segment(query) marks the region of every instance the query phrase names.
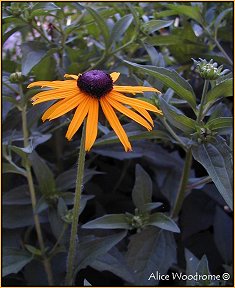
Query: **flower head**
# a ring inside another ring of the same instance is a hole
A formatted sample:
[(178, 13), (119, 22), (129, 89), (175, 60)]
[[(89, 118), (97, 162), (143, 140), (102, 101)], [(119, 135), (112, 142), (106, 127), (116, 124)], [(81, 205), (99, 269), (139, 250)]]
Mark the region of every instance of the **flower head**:
[[(132, 150), (129, 140), (114, 110), (115, 109), (145, 127), (150, 131), (153, 126), (153, 121), (148, 111), (151, 111), (159, 114), (163, 114), (156, 106), (141, 100), (127, 97), (122, 94), (124, 92), (133, 94), (147, 92), (160, 92), (156, 89), (151, 87), (133, 86), (118, 86), (113, 84), (119, 77), (120, 73), (114, 72), (109, 75), (103, 71), (99, 70), (92, 70), (79, 75), (73, 75), (65, 74), (64, 78), (70, 78), (70, 80), (60, 81), (39, 81), (29, 84), (28, 88), (37, 86), (53, 88), (49, 90), (41, 92), (32, 97), (33, 105), (52, 100), (59, 100), (48, 109), (42, 116), (42, 121), (55, 119), (76, 108), (74, 115), (71, 121), (66, 134), (66, 139), (71, 140), (74, 135), (80, 127), (87, 115), (86, 139), (85, 146), (86, 151), (90, 150), (96, 140), (98, 127), (98, 119), (99, 107), (100, 105), (105, 116), (127, 152)], [(126, 104), (137, 111), (135, 112), (122, 104)]]
[(213, 64), (213, 59), (212, 59), (208, 62), (204, 59), (199, 58), (200, 61), (197, 61), (193, 59), (194, 63), (196, 66), (196, 72), (198, 72), (202, 78), (209, 80), (215, 80), (221, 76), (225, 74), (230, 70), (227, 69), (223, 70), (223, 65), (222, 65), (218, 67), (218, 65), (215, 61)]

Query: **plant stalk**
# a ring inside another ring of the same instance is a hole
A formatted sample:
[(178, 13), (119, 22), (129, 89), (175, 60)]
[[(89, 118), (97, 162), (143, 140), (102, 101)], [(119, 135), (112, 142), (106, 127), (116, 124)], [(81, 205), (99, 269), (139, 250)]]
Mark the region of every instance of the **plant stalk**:
[(74, 198), (73, 217), (72, 221), (71, 232), (67, 262), (67, 272), (65, 280), (65, 285), (69, 286), (73, 286), (74, 274), (74, 263), (76, 252), (76, 244), (78, 225), (79, 218), (80, 204), (82, 189), (83, 178), (84, 174), (85, 158), (86, 153), (85, 150), (85, 141), (86, 123), (84, 122), (81, 141), (80, 146), (80, 150), (78, 160), (77, 176), (76, 181), (76, 186)]
[(186, 152), (187, 150), (187, 146), (174, 131), (167, 122), (165, 118), (163, 117), (162, 116), (161, 121), (164, 125), (168, 131), (172, 136), (181, 146)]
[(204, 84), (203, 89), (201, 100), (200, 107), (199, 106), (199, 111), (197, 119), (197, 123), (200, 123), (202, 119), (203, 114), (203, 110), (206, 96), (206, 94), (208, 90), (209, 84), (209, 80), (205, 80)]
[[(54, 284), (52, 270), (50, 261), (47, 257), (46, 255), (45, 246), (42, 233), (39, 217), (36, 211), (36, 196), (31, 169), (31, 166), (28, 158), (26, 158), (25, 165), (26, 172), (27, 178), (30, 194), (33, 212), (33, 214), (35, 226), (37, 237), (43, 261), (44, 268), (47, 275), (48, 283), (51, 286), (55, 285)], [(24, 141), (24, 147), (27, 147), (29, 144), (29, 139), (28, 141), (29, 136), (27, 126), (27, 120), (26, 113), (27, 107), (25, 104), (22, 109), (22, 125)], [(22, 91), (21, 87), (20, 90)]]
[(233, 66), (233, 62), (229, 56), (220, 44), (218, 40), (216, 39), (214, 39), (214, 41), (218, 48), (222, 53), (225, 57), (231, 66)]
[(180, 210), (181, 210), (182, 206), (185, 196), (186, 189), (187, 187), (190, 170), (192, 162), (192, 152), (190, 147), (186, 153), (186, 156), (183, 170), (180, 182), (179, 191), (178, 191), (174, 206), (171, 214), (172, 218), (173, 218), (177, 217)]

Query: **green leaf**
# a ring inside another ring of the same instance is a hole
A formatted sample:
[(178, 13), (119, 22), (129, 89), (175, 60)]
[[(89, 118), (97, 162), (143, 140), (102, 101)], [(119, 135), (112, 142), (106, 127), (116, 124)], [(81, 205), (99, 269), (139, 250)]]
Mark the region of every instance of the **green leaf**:
[(19, 174), (26, 177), (26, 171), (23, 169), (17, 166), (16, 164), (12, 163), (3, 163), (2, 170), (3, 173), (12, 173)]
[(2, 194), (2, 204), (5, 205), (20, 205), (31, 204), (31, 202), (29, 190), (28, 185), (21, 185), (19, 186), (14, 188)]
[(125, 63), (131, 66), (135, 67), (141, 71), (158, 79), (162, 82), (169, 88), (169, 87), (173, 89), (179, 97), (187, 101), (194, 110), (196, 107), (196, 97), (192, 88), (190, 84), (175, 71), (164, 68), (147, 65), (141, 65), (127, 61), (124, 60)]
[(209, 175), (227, 204), (232, 210), (233, 208), (233, 171), (232, 154), (230, 149), (222, 137), (218, 136), (214, 142), (210, 143), (203, 143), (197, 146), (193, 146), (192, 152), (194, 157), (207, 171)]
[(159, 212), (157, 212), (155, 213), (150, 215), (150, 216), (149, 220), (148, 225), (152, 225), (160, 228), (166, 230), (177, 233), (181, 232), (180, 231), (180, 230), (174, 221), (170, 218), (164, 214)]
[(184, 132), (188, 134), (195, 132), (196, 122), (192, 119), (184, 115), (180, 110), (166, 102), (163, 97), (165, 96), (161, 97), (159, 97), (159, 100), (161, 108), (163, 112), (163, 114), (166, 118), (171, 124), (179, 129)]
[(151, 202), (153, 203), (148, 203), (144, 204), (144, 207), (145, 211), (150, 211), (157, 208), (161, 207), (163, 204), (164, 203), (158, 202)]
[[(199, 262), (197, 267), (197, 271), (196, 272), (200, 275), (210, 275), (209, 267), (208, 265), (208, 261), (206, 255), (203, 255), (203, 256)], [(205, 280), (201, 279), (197, 281), (196, 280), (196, 284), (200, 286), (214, 286), (213, 283), (213, 281), (209, 279), (207, 279)]]
[(3, 36), (2, 44), (4, 44), (7, 39), (16, 32), (17, 32), (26, 27), (28, 26), (26, 25), (17, 25), (17, 26), (13, 28), (10, 30), (7, 29), (7, 32), (4, 33)]
[(168, 4), (167, 6), (168, 10), (169, 8), (177, 12), (177, 13), (182, 14), (189, 17), (189, 18), (193, 19), (198, 22), (198, 23), (202, 25), (204, 24), (204, 20), (202, 15), (200, 11), (200, 8), (194, 5), (194, 6), (185, 5), (173, 4)]
[(161, 275), (166, 274), (169, 269), (173, 263), (176, 263), (176, 244), (172, 233), (168, 231), (159, 229), (155, 227), (147, 227), (141, 232), (130, 237), (130, 241), (128, 247), (127, 256), (127, 261), (130, 268), (134, 271), (134, 275), (135, 279), (134, 285), (139, 286), (158, 286), (159, 281), (153, 278), (149, 279), (150, 275), (157, 270)]
[(221, 134), (223, 133), (227, 134), (232, 132), (233, 124), (233, 117), (222, 117), (218, 118), (212, 119), (207, 122), (205, 126), (206, 127), (215, 132), (217, 132)]
[[(199, 259), (192, 254), (188, 249), (185, 249), (185, 253), (186, 267), (186, 274), (189, 275), (195, 275), (195, 273), (196, 273), (199, 261)], [(195, 283), (196, 281), (192, 278), (191, 280), (187, 279), (186, 284), (188, 286), (196, 286)]]
[(144, 42), (155, 46), (155, 45), (159, 46), (172, 45), (181, 45), (185, 44), (186, 40), (178, 37), (179, 36), (174, 35), (170, 34), (172, 35), (154, 35), (153, 37), (151, 36), (144, 38)]
[(216, 86), (212, 89), (206, 94), (206, 104), (204, 108), (204, 111), (207, 111), (218, 99), (222, 97), (226, 97), (233, 96), (233, 79), (227, 79)]
[(227, 15), (229, 13), (233, 11), (233, 8), (229, 8), (224, 10), (216, 17), (214, 24), (214, 28), (215, 38), (217, 37), (217, 33), (221, 23)]
[(150, 34), (163, 28), (165, 28), (171, 26), (174, 22), (174, 20), (168, 20), (170, 21), (162, 20), (152, 20), (150, 21), (149, 21), (143, 24), (142, 29), (143, 27), (144, 32), (148, 33), (149, 34)]
[(43, 211), (47, 209), (49, 206), (47, 201), (43, 195), (37, 202), (35, 209), (35, 213), (39, 214)]
[(29, 158), (30, 158), (34, 172), (38, 182), (41, 193), (47, 198), (48, 197), (55, 195), (56, 191), (56, 187), (54, 178), (53, 174), (48, 166), (44, 160), (37, 154), (35, 150), (31, 153)]
[(51, 11), (60, 10), (60, 7), (56, 6), (53, 2), (37, 2), (33, 7), (30, 14), (31, 17), (39, 16), (48, 15), (48, 12)]
[(21, 157), (22, 161), (22, 166), (25, 166), (25, 161), (27, 160), (28, 154), (29, 154), (33, 151), (33, 147), (30, 145), (27, 147), (19, 147), (12, 145), (10, 145), (8, 146), (9, 150), (10, 150), (14, 152)]
[(75, 270), (76, 272), (92, 264), (97, 258), (98, 257), (105, 254), (126, 236), (127, 232), (123, 231), (124, 232), (114, 234), (114, 235), (109, 236), (95, 239), (96, 240), (91, 240), (89, 241), (87, 240), (82, 243), (81, 242), (78, 246), (78, 250), (79, 252), (76, 258)]
[[(76, 182), (77, 168), (74, 168), (67, 170), (60, 174), (56, 179), (56, 186), (58, 191), (65, 191), (69, 189), (72, 189), (76, 187)], [(104, 173), (97, 171), (93, 169), (85, 169), (83, 181), (83, 185), (84, 185), (89, 181), (91, 180), (93, 176)]]
[(131, 273), (131, 269), (128, 267), (124, 257), (123, 257), (122, 253), (117, 250), (118, 249), (113, 248), (112, 250), (104, 255), (99, 256), (90, 266), (94, 269), (101, 272), (105, 271), (109, 271), (114, 274), (123, 279), (129, 283), (131, 283), (134, 281), (133, 278), (133, 273)]
[[(233, 262), (233, 219), (222, 209), (217, 204), (214, 217), (213, 230), (213, 234), (215, 243), (218, 250), (223, 259), (223, 263), (228, 264)], [(226, 237), (223, 236), (226, 235)]]
[(84, 287), (91, 286), (92, 286), (85, 278), (84, 280), (84, 284), (83, 282)]
[(138, 164), (136, 165), (135, 174), (135, 184), (132, 191), (132, 199), (134, 204), (141, 212), (145, 212), (146, 208), (145, 204), (150, 203), (152, 200), (152, 181), (150, 177), (146, 171)]
[(2, 277), (4, 277), (12, 273), (18, 273), (26, 264), (30, 263), (33, 258), (31, 254), (26, 251), (16, 248), (4, 247), (3, 250), (3, 255), (2, 262), (3, 266), (2, 273)]
[(95, 11), (95, 10), (91, 8), (86, 6), (85, 8), (91, 15), (95, 21), (99, 28), (104, 39), (105, 44), (106, 48), (108, 47), (110, 43), (109, 38), (110, 40), (110, 34), (107, 26), (104, 20), (100, 15), (100, 14)]
[(21, 70), (23, 75), (28, 75), (28, 74), (34, 66), (38, 64), (44, 57), (46, 57), (48, 50), (45, 45), (46, 44), (36, 41), (31, 41), (29, 42), (28, 42), (21, 44), (22, 56), (22, 68)]
[(89, 229), (131, 229), (131, 227), (127, 220), (127, 218), (125, 214), (108, 214), (96, 219), (89, 222), (83, 225), (82, 224), (82, 228)]
[[(156, 128), (156, 130), (148, 131), (142, 127), (135, 125), (137, 124), (131, 123), (127, 123), (129, 124), (123, 125), (124, 130), (125, 130), (130, 141), (140, 140), (151, 139), (160, 139), (169, 140), (169, 134), (162, 130), (159, 130), (159, 128), (157, 124), (155, 124)], [(95, 142), (94, 146), (106, 145), (115, 143), (119, 143), (120, 141), (116, 134), (112, 131), (109, 132), (109, 133), (100, 138)]]
[(28, 244), (26, 244), (24, 245), (27, 250), (34, 255), (41, 256), (42, 254), (41, 250), (40, 249)]
[(110, 38), (111, 43), (115, 41), (120, 41), (121, 36), (124, 34), (129, 27), (133, 20), (133, 15), (131, 14), (127, 15), (126, 15), (116, 22), (112, 29), (111, 33)]
[[(2, 224), (3, 228), (13, 229), (18, 228), (30, 226), (34, 226), (34, 220), (33, 216), (32, 205), (30, 204), (28, 205), (11, 205), (5, 206), (5, 204), (2, 208), (3, 213), (2, 216)], [(40, 216), (40, 222), (43, 223), (47, 221), (46, 217), (44, 216)]]

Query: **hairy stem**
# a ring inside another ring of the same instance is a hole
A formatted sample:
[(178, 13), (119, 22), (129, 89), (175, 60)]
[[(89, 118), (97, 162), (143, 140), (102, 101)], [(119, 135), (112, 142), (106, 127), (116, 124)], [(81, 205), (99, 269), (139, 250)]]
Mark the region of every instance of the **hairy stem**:
[(167, 122), (165, 118), (161, 118), (161, 120), (165, 127), (172, 136), (181, 146), (185, 151), (187, 151), (187, 147), (186, 145), (174, 131)]
[[(52, 271), (50, 261), (47, 257), (45, 249), (45, 246), (42, 233), (39, 217), (36, 211), (36, 203), (37, 205), (35, 189), (32, 175), (30, 162), (28, 158), (27, 158), (25, 162), (25, 166), (27, 178), (30, 194), (33, 212), (33, 214), (35, 226), (37, 237), (43, 261), (44, 268), (47, 275), (48, 283), (51, 286), (55, 285), (54, 284)], [(24, 105), (21, 112), (22, 116), (22, 125), (24, 141), (24, 147), (27, 147), (29, 144), (29, 136), (27, 126), (27, 120), (26, 113), (27, 107), (28, 106)]]
[(206, 95), (209, 85), (209, 80), (205, 80), (204, 84), (203, 89), (201, 100), (201, 101), (198, 114), (197, 121), (199, 123), (200, 123), (202, 119), (204, 106)]
[(65, 280), (65, 285), (69, 286), (73, 286), (74, 272), (74, 263), (76, 252), (76, 242), (78, 226), (79, 216), (80, 204), (82, 189), (82, 185), (84, 173), (85, 159), (86, 152), (85, 151), (85, 135), (86, 125), (84, 121), (84, 123), (80, 147), (80, 150), (78, 160), (78, 165), (76, 182), (76, 186), (74, 199), (73, 216), (71, 230), (71, 234), (70, 239), (68, 256), (67, 261), (67, 272)]
[(214, 39), (214, 41), (219, 50), (220, 50), (225, 57), (228, 61), (231, 66), (233, 66), (233, 62), (226, 52), (220, 44), (217, 39)]
[(186, 189), (187, 187), (190, 170), (192, 162), (192, 152), (190, 147), (186, 153), (186, 156), (183, 170), (180, 182), (179, 190), (178, 191), (174, 206), (171, 214), (172, 218), (173, 218), (177, 217), (180, 210), (181, 210), (182, 206), (185, 196)]

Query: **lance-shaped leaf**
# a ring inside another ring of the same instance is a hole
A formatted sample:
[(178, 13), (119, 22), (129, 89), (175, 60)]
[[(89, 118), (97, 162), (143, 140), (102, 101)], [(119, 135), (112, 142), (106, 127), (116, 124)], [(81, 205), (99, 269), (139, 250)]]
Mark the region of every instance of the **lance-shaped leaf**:
[(194, 5), (195, 6), (185, 5), (178, 5), (178, 3), (176, 4), (168, 4), (167, 6), (168, 10), (169, 8), (177, 12), (178, 14), (182, 14), (189, 17), (189, 18), (193, 19), (199, 23), (200, 24), (204, 24), (204, 20), (202, 15), (200, 11), (200, 8)]
[(110, 34), (107, 26), (104, 20), (98, 12), (97, 12), (93, 9), (89, 7), (85, 7), (86, 9), (91, 15), (95, 21), (100, 30), (102, 37), (103, 35), (105, 46), (108, 47), (109, 45)]
[(212, 89), (206, 94), (206, 103), (204, 107), (204, 111), (208, 111), (209, 108), (220, 98), (224, 97), (228, 97), (233, 96), (233, 79), (230, 78), (220, 83)]
[(35, 41), (31, 41), (31, 42), (24, 43), (21, 45), (22, 55), (22, 73), (23, 75), (27, 75), (35, 65), (36, 65), (47, 55), (48, 51), (47, 47), (43, 43)]
[(155, 213), (150, 215), (150, 216), (149, 220), (148, 225), (152, 225), (160, 228), (166, 230), (177, 233), (181, 232), (180, 231), (180, 230), (176, 223), (169, 217), (162, 213), (158, 212)]
[(37, 179), (41, 193), (46, 197), (53, 196), (56, 192), (56, 187), (54, 177), (52, 172), (46, 163), (36, 152), (37, 151), (33, 151), (30, 155), (29, 157), (31, 161), (35, 175)]
[(153, 20), (149, 21), (143, 24), (142, 29), (143, 27), (144, 32), (148, 33), (149, 34), (150, 34), (163, 28), (164, 28), (168, 27), (172, 25), (174, 21), (172, 20), (167, 20), (169, 21), (163, 20)]
[(215, 132), (217, 132), (221, 134), (227, 134), (232, 132), (233, 122), (233, 118), (231, 117), (219, 117), (221, 118), (217, 118), (209, 120), (206, 124), (205, 127), (207, 127), (211, 130)]
[(157, 271), (161, 274), (166, 274), (171, 266), (176, 260), (176, 246), (174, 238), (172, 233), (168, 231), (159, 229), (155, 227), (146, 227), (144, 230), (137, 234), (131, 236), (130, 241), (128, 247), (127, 256), (127, 261), (129, 266), (134, 272), (135, 280), (134, 284), (138, 286), (157, 286), (159, 281), (153, 278), (149, 279), (151, 274)]
[(135, 183), (134, 187), (132, 191), (132, 198), (133, 202), (138, 209), (143, 212), (147, 211), (145, 204), (153, 202), (152, 201), (152, 181), (150, 177), (146, 171), (138, 164), (136, 165), (135, 174)]
[(100, 238), (92, 239), (93, 240), (83, 242), (78, 245), (78, 250), (79, 252), (76, 258), (77, 261), (75, 270), (78, 271), (83, 268), (87, 267), (87, 266), (92, 264), (97, 258), (98, 257), (105, 254), (126, 236), (126, 231), (119, 233), (109, 236)]
[(164, 115), (169, 122), (174, 126), (184, 132), (190, 134), (194, 132), (195, 132), (196, 127), (195, 129), (196, 124), (194, 120), (184, 115), (180, 110), (166, 102), (163, 97), (159, 97), (160, 104)]
[(128, 61), (124, 61), (125, 63), (134, 67), (145, 73), (154, 77), (158, 79), (163, 83), (169, 88), (172, 88), (179, 97), (187, 101), (191, 107), (195, 110), (196, 104), (196, 97), (192, 88), (190, 84), (175, 71), (160, 67), (158, 67), (147, 65), (142, 65)]
[(2, 273), (2, 277), (6, 276), (12, 273), (17, 273), (27, 264), (33, 259), (32, 254), (26, 251), (18, 249), (18, 248), (5, 247), (4, 249), (3, 247), (3, 257), (2, 262), (3, 266)]
[(121, 37), (126, 31), (129, 27), (133, 20), (133, 15), (129, 14), (130, 15), (126, 15), (116, 22), (112, 29), (110, 39), (111, 42), (118, 41), (119, 41)]
[(128, 222), (127, 216), (124, 214), (108, 214), (110, 215), (105, 215), (101, 217), (91, 221), (83, 225), (82, 228), (91, 229), (131, 229), (131, 225)]
[(203, 143), (197, 146), (193, 146), (192, 152), (194, 157), (207, 171), (212, 180), (216, 186), (222, 197), (223, 197), (230, 209), (233, 209), (233, 170), (232, 155), (231, 150), (222, 137), (218, 136), (214, 142), (210, 143)]

